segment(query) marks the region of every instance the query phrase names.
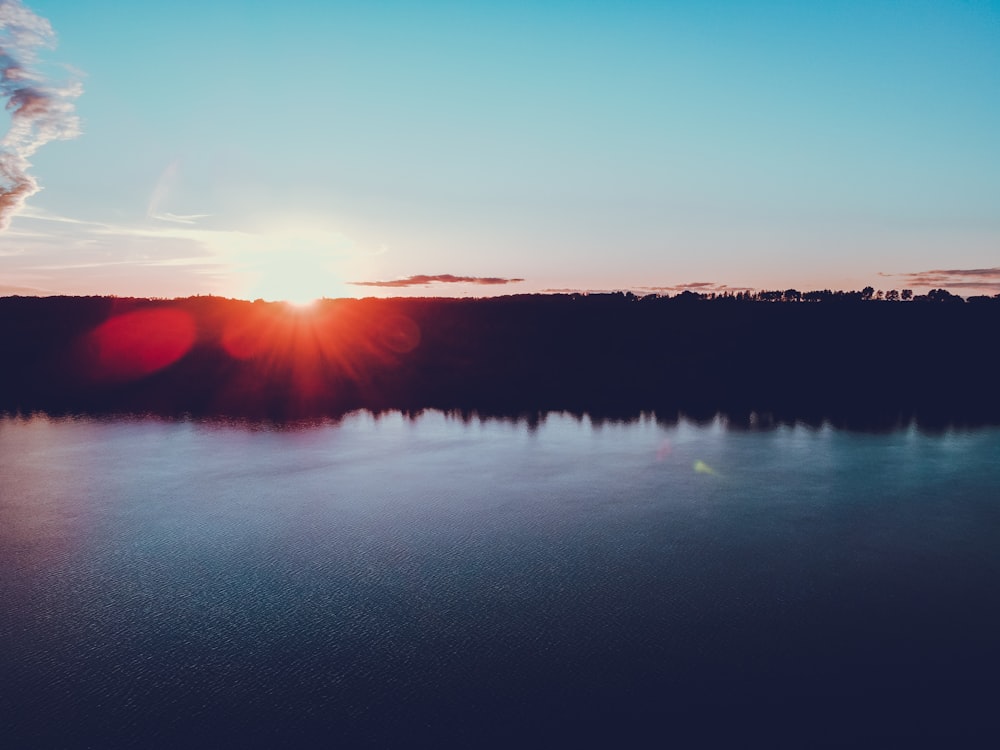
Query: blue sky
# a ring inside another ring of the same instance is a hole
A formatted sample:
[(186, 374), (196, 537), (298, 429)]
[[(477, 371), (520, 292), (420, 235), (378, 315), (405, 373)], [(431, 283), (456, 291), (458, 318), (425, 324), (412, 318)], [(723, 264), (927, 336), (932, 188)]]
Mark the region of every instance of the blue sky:
[[(55, 87), (79, 79), (80, 136), (47, 143), (31, 156), (31, 173), (41, 186), (0, 235), (0, 294), (17, 289), (64, 293), (175, 296), (202, 293), (264, 298), (403, 294), (472, 295), (564, 289), (675, 290), (693, 282), (731, 288), (888, 288), (947, 286), (959, 294), (1000, 290), (1000, 2), (419, 2), (136, 2), (37, 0), (28, 3), (58, 34), (58, 47), (41, 51), (36, 66)], [(399, 280), (446, 275), (461, 279), (523, 279), (515, 282), (432, 281), (406, 286)], [(360, 286), (351, 282), (393, 282), (392, 286)]]

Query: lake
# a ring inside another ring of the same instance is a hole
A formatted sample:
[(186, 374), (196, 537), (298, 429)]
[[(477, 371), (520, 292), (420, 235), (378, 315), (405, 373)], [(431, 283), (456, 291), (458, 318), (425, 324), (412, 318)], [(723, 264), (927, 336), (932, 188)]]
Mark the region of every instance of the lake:
[(418, 416), (353, 414), (339, 421), (286, 425), (246, 422), (70, 417), (0, 417), (0, 735), (15, 740), (11, 746), (534, 746), (781, 741), (806, 746), (849, 743), (884, 746), (886, 738), (978, 740), (996, 735), (1000, 645), (1000, 428), (925, 433), (914, 427), (878, 435), (801, 426), (759, 430), (728, 430), (724, 423), (605, 422), (553, 413), (539, 422), (466, 419), (428, 411)]

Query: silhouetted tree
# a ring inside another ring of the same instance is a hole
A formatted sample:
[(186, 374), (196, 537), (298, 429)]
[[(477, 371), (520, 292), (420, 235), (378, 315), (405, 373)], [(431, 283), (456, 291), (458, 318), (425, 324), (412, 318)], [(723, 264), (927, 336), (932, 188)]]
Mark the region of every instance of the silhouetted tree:
[(824, 290), (810, 291), (803, 294), (803, 298), (805, 301), (816, 302), (824, 301), (832, 299), (834, 293), (830, 290), (826, 289)]
[(901, 299), (905, 301), (913, 299), (913, 291), (909, 289), (903, 289), (901, 293)]
[(864, 300), (870, 300), (875, 292), (874, 288), (870, 286), (865, 286), (861, 292), (861, 298)]
[(685, 290), (674, 298), (675, 300), (686, 301), (686, 302), (698, 300), (703, 298), (703, 295), (689, 290)]
[(931, 289), (927, 296), (929, 301), (934, 302), (948, 302), (953, 303), (960, 302), (964, 302), (963, 298), (957, 295), (951, 293), (945, 289)]
[(898, 301), (900, 296), (898, 291), (894, 289), (890, 289), (892, 290), (887, 291), (885, 297), (886, 301)]

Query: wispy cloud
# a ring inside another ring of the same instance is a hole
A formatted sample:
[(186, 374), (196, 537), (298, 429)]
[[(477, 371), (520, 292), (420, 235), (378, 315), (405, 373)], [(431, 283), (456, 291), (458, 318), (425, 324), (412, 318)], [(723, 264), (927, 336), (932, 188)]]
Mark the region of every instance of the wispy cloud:
[(385, 288), (403, 288), (417, 286), (427, 286), (435, 284), (466, 283), (481, 285), (502, 285), (525, 281), (521, 278), (479, 277), (469, 276), (458, 276), (450, 274), (440, 274), (438, 275), (415, 275), (402, 279), (383, 281), (363, 281), (347, 282), (352, 285)]
[(107, 226), (99, 222), (88, 221), (60, 215), (51, 213), (43, 209), (28, 205), (26, 205), (19, 215), (22, 219), (30, 219), (40, 221), (51, 222), (59, 224), (67, 224), (89, 226)]
[[(84, 220), (52, 213), (29, 205), (16, 217), (14, 226), (4, 236), (5, 244), (13, 250), (9, 253), (0, 251), (0, 276), (7, 284), (39, 289), (46, 293), (130, 293), (157, 296), (212, 292), (222, 288), (227, 274), (232, 274), (238, 249), (248, 245), (252, 239), (237, 231), (206, 229), (174, 222), (146, 221), (133, 225)], [(176, 273), (164, 275), (164, 268), (172, 268)]]
[(242, 229), (229, 226), (218, 216), (159, 214), (129, 221), (93, 221), (55, 214), (29, 205), (16, 217), (11, 231), (0, 240), (0, 278), (5, 284), (56, 290), (60, 293), (89, 294), (130, 294), (150, 296), (183, 296), (195, 293), (214, 293), (240, 297), (277, 299), (302, 294), (307, 287), (317, 297), (342, 292), (343, 274), (365, 278), (363, 252), (352, 239), (319, 219), (279, 217), (257, 226)]
[(595, 294), (606, 294), (615, 293), (622, 290), (579, 288), (546, 288), (539, 291), (544, 294), (578, 294), (582, 295)]
[(212, 216), (209, 214), (199, 214), (179, 215), (167, 212), (160, 214), (151, 214), (149, 217), (161, 221), (187, 225), (194, 225), (200, 220)]
[(74, 111), (73, 100), (83, 92), (80, 82), (73, 82), (64, 87), (51, 86), (30, 68), (36, 57), (36, 51), (43, 47), (55, 47), (55, 35), (48, 20), (36, 15), (18, 0), (0, 0), (0, 96), (10, 114), (10, 128), (0, 141), (0, 229), (6, 229), (12, 216), (23, 207), (25, 200), (40, 190), (37, 180), (27, 172), (31, 165), (29, 159), (40, 147), (53, 140), (71, 139), (80, 134), (80, 122)]
[(878, 273), (882, 277), (898, 279), (898, 283), (902, 286), (911, 287), (929, 287), (1000, 291), (1000, 266), (991, 268), (959, 269), (934, 269), (920, 272), (898, 273)]
[[(30, 233), (53, 239), (64, 238), (80, 244), (98, 244), (109, 238), (119, 238), (132, 241), (133, 245), (120, 245), (115, 252), (122, 254), (121, 260), (136, 259), (135, 244), (144, 240), (185, 242), (190, 244), (190, 251), (183, 256), (168, 256), (175, 260), (184, 257), (211, 255), (208, 248), (221, 244), (226, 240), (250, 238), (251, 234), (237, 230), (191, 227), (198, 220), (209, 215), (192, 215), (165, 219), (165, 223), (147, 222), (136, 224), (120, 224), (83, 220), (51, 213), (28, 205), (19, 216), (19, 221), (42, 222), (52, 225), (46, 233)], [(106, 262), (112, 262), (111, 258), (106, 256)], [(160, 215), (152, 218), (163, 219)], [(176, 246), (170, 249), (176, 251)]]
[(167, 165), (155, 184), (148, 202), (146, 215), (148, 219), (164, 222), (187, 225), (193, 225), (204, 219), (210, 218), (212, 214), (182, 214), (164, 210), (164, 206), (172, 195), (176, 192), (181, 179), (181, 173), (180, 160), (176, 159)]
[(54, 293), (50, 290), (31, 287), (8, 285), (0, 284), (0, 296), (9, 296), (13, 295), (20, 296), (45, 296)]

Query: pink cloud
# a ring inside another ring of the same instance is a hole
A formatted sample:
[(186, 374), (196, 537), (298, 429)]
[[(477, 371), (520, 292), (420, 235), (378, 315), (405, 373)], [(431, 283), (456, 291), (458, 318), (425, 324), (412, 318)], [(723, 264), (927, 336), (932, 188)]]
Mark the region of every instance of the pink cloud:
[(889, 274), (880, 272), (879, 276), (898, 278), (900, 286), (976, 289), (1000, 291), (1000, 266), (991, 268), (961, 269), (935, 269), (918, 272)]
[(443, 283), (468, 283), (480, 285), (502, 285), (525, 281), (520, 278), (457, 276), (450, 274), (440, 274), (438, 275), (415, 275), (402, 279), (383, 281), (369, 281), (347, 282), (353, 285), (386, 288), (402, 288)]

